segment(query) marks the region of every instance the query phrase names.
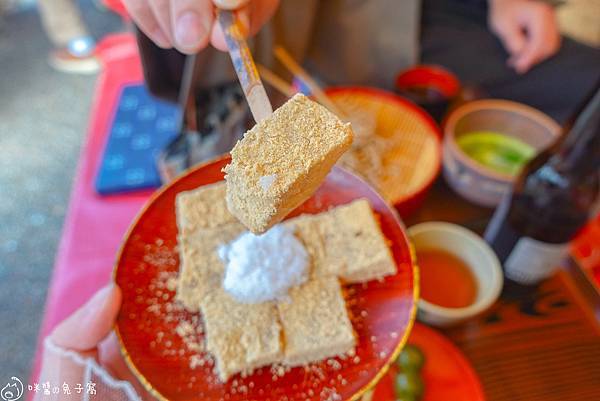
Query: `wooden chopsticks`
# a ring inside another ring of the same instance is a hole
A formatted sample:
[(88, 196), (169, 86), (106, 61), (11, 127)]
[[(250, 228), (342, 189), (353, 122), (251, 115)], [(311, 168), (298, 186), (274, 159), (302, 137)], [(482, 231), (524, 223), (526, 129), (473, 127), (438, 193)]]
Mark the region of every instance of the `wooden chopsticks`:
[[(324, 106), (339, 117), (344, 119), (345, 115), (327, 95), (321, 87), (303, 67), (281, 46), (274, 47), (274, 55), (282, 64), (286, 68), (294, 75), (301, 79), (307, 85), (315, 99)], [(259, 65), (258, 69), (262, 78), (277, 90), (286, 96), (290, 97), (297, 92), (291, 85), (264, 66)]]

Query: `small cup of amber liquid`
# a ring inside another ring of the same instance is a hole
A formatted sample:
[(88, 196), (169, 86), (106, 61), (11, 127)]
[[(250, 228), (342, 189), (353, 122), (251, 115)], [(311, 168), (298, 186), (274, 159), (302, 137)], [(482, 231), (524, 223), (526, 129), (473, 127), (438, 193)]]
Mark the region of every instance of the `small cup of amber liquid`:
[(409, 228), (408, 233), (415, 248), (420, 277), (420, 299), (418, 305), (418, 319), (425, 323), (440, 327), (453, 325), (475, 316), (487, 309), (498, 299), (503, 285), (503, 275), (501, 265), (493, 251), (481, 237), (465, 228), (454, 224), (439, 222), (426, 222)]

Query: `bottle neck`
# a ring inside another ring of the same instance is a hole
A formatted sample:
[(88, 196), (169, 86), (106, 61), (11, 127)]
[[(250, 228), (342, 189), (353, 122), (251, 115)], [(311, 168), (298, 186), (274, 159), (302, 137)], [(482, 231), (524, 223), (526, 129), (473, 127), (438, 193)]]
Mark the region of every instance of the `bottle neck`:
[(573, 124), (566, 127), (564, 136), (557, 146), (555, 155), (559, 168), (564, 171), (575, 172), (579, 174), (587, 174), (600, 170), (600, 89), (586, 105)]

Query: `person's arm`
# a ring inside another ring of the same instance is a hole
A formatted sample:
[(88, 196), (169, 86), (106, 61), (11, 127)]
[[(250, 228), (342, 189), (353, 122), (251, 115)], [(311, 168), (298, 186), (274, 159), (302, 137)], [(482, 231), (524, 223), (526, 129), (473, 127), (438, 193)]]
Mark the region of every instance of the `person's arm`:
[(488, 20), (490, 29), (499, 37), (510, 56), (506, 62), (520, 74), (526, 72), (534, 66), (555, 54), (560, 48), (561, 38), (558, 28), (554, 8), (547, 2), (536, 0), (488, 0), (489, 6), (489, 13)]
[(258, 32), (263, 25), (270, 19), (279, 4), (279, 0), (122, 0), (135, 24), (155, 43), (162, 48), (176, 48), (180, 51), (187, 54), (193, 54), (206, 47), (209, 43), (221, 50), (227, 50), (222, 31), (215, 20), (215, 7), (237, 10), (240, 19), (245, 26), (250, 36)]

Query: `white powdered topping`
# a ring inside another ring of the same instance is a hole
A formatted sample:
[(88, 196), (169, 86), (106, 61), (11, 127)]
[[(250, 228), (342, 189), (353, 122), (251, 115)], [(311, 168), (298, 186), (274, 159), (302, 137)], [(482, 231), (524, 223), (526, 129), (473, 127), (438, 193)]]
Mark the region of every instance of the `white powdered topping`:
[(264, 192), (267, 192), (271, 187), (275, 181), (277, 177), (276, 173), (271, 175), (261, 176), (259, 179), (259, 183)]
[(278, 224), (260, 236), (246, 232), (230, 243), (219, 248), (219, 256), (226, 265), (223, 288), (239, 302), (251, 304), (285, 298), (290, 287), (302, 284), (307, 279), (309, 263), (309, 256), (303, 245), (294, 235), (293, 229)]

